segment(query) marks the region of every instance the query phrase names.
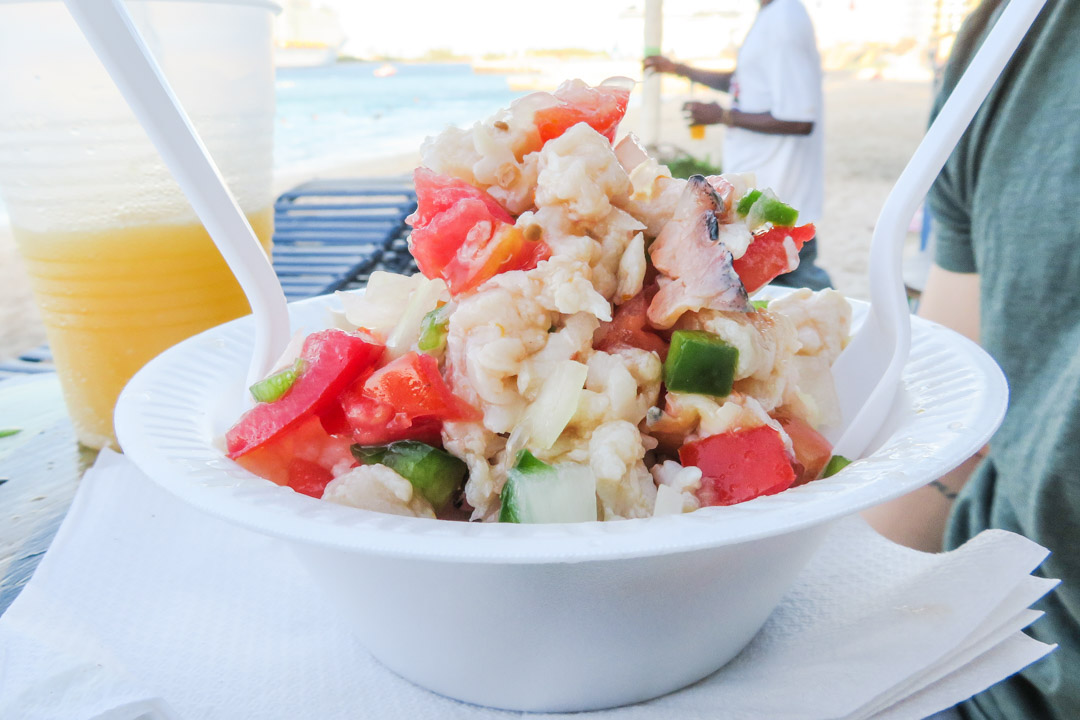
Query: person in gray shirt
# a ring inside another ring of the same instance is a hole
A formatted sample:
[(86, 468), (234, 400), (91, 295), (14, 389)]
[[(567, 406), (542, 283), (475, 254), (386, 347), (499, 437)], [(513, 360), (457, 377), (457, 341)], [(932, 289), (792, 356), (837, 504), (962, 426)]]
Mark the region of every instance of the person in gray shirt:
[[(931, 486), (867, 513), (872, 524), (889, 537), (926, 550), (952, 549), (987, 528), (1001, 528), (1025, 535), (1052, 551), (1039, 573), (1063, 582), (1036, 607), (1047, 614), (1027, 631), (1042, 642), (1060, 644), (1055, 653), (956, 708), (966, 720), (1063, 720), (1080, 718), (1080, 469), (1080, 94), (1077, 81), (1080, 61), (1080, 1), (1049, 0), (940, 175), (928, 197), (936, 224), (936, 258), (923, 295), (920, 314), (949, 326), (979, 341), (1001, 366), (1010, 384), (1010, 405), (1003, 424), (981, 454)], [(984, 0), (961, 28), (934, 111), (939, 109), (1004, 7), (1004, 0)]]

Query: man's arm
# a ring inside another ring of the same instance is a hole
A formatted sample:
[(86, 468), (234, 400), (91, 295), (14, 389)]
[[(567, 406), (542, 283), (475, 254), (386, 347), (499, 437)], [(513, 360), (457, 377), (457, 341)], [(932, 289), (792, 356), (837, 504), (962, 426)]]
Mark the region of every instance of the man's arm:
[(643, 65), (644, 69), (652, 69), (656, 72), (679, 75), (722, 92), (729, 92), (733, 72), (703, 70), (694, 68), (682, 63), (676, 63), (663, 56), (656, 55), (644, 58)]
[[(715, 103), (688, 102), (684, 106), (684, 110), (688, 111), (693, 124), (707, 125), (712, 124), (723, 124), (765, 134), (784, 135), (808, 135), (813, 131), (814, 123), (779, 120), (770, 113), (747, 113), (736, 110), (727, 110)], [(658, 72), (679, 75), (722, 92), (729, 92), (733, 73), (697, 69), (681, 63), (676, 63), (665, 57), (657, 55), (644, 58), (643, 67)]]
[(803, 121), (789, 121), (777, 119), (770, 112), (756, 113), (748, 113), (736, 110), (728, 110), (714, 103), (686, 102), (683, 108), (688, 114), (691, 123), (704, 125), (715, 124), (722, 124), (765, 134), (784, 135), (808, 135), (813, 131), (814, 123)]
[[(882, 535), (900, 544), (927, 552), (938, 552), (942, 549), (946, 522), (955, 498), (986, 451), (985, 447), (980, 452), (943, 477), (926, 486), (895, 500), (865, 511), (862, 516)], [(920, 302), (919, 315), (951, 328), (977, 342), (979, 338), (979, 276), (975, 274), (954, 273), (933, 264)]]

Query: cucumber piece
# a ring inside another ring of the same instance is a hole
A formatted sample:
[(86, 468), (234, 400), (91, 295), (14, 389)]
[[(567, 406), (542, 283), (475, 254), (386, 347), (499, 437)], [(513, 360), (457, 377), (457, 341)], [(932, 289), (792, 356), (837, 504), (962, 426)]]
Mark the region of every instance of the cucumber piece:
[(826, 478), (833, 476), (839, 472), (852, 462), (852, 461), (840, 455), (833, 455), (830, 459), (825, 468), (821, 477)]
[(369, 446), (353, 445), (351, 449), (354, 457), (360, 462), (366, 464), (382, 464), (390, 468), (409, 481), (413, 486), (432, 506), (436, 513), (445, 508), (454, 494), (463, 486), (468, 467), (462, 460), (436, 447), (414, 440), (402, 440), (383, 446)]
[(499, 522), (522, 523), (556, 523), (593, 521), (597, 520), (595, 476), (588, 467), (574, 463), (560, 463), (553, 466), (539, 460), (526, 449), (518, 453), (514, 467), (510, 470), (501, 495), (502, 505), (499, 518)]

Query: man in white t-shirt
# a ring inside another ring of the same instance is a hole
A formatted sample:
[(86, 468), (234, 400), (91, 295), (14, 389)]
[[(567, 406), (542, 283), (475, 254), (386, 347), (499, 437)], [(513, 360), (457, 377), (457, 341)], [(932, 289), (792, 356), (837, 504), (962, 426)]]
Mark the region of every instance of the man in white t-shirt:
[[(661, 56), (647, 57), (643, 66), (659, 72), (675, 74), (732, 95), (731, 109), (712, 103), (689, 102), (684, 107), (692, 124), (722, 124), (727, 126), (723, 152), (724, 172), (756, 172), (759, 188), (772, 187), (778, 197), (800, 210), (799, 224), (819, 221), (823, 208), (824, 164), (822, 72), (812, 22), (800, 0), (760, 0), (760, 9), (754, 23), (739, 50), (735, 72), (719, 72), (696, 69)], [(828, 274), (814, 264), (817, 255), (816, 238), (806, 244), (800, 254), (800, 268), (775, 280), (778, 284), (819, 289), (830, 286)]]

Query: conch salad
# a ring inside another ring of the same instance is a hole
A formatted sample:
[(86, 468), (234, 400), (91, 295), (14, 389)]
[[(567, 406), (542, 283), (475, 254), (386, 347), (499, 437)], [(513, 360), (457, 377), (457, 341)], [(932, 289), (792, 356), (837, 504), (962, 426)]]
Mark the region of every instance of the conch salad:
[(310, 334), (277, 372), (251, 388), (258, 403), (226, 433), (228, 456), (256, 474), (315, 498), (376, 511), (421, 517), (500, 522), (567, 522), (649, 517), (737, 503), (809, 482), (844, 465), (820, 432), (840, 418), (830, 367), (848, 340), (851, 310), (837, 292), (798, 290), (768, 303), (749, 296), (798, 263), (798, 249), (815, 234), (813, 225), (797, 225), (798, 213), (747, 174), (675, 179), (629, 135), (612, 145), (630, 93), (618, 80), (592, 87), (573, 79), (552, 92), (527, 95), (469, 130), (451, 128), (425, 142), (415, 180), (419, 208), (410, 217), (410, 247), (422, 274), (406, 276), (375, 272), (364, 293), (343, 293), (335, 327)]

